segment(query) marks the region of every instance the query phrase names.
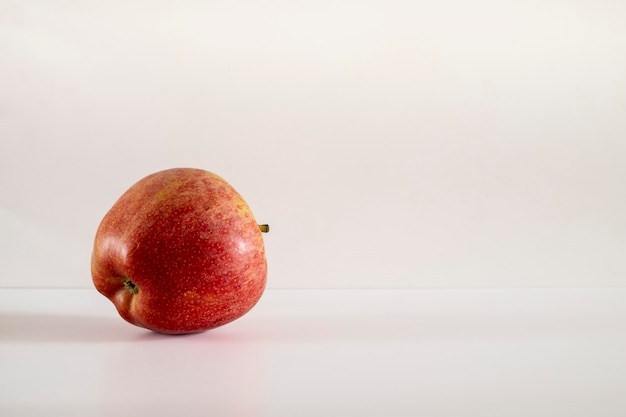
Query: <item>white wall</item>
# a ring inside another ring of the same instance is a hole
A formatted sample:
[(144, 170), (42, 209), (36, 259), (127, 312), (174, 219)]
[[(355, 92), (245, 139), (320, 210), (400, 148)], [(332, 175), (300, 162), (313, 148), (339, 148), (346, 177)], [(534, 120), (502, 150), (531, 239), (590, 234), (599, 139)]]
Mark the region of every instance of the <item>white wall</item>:
[(266, 240), (270, 268), (269, 287), (407, 287), (612, 286), (626, 283), (626, 2), (612, 1), (351, 1), (107, 1), (93, 2), (29, 0), (0, 2), (0, 286), (90, 287), (89, 260), (93, 236), (101, 217), (128, 186), (150, 172), (178, 165), (209, 169), (225, 177), (245, 196), (259, 220), (273, 226)]

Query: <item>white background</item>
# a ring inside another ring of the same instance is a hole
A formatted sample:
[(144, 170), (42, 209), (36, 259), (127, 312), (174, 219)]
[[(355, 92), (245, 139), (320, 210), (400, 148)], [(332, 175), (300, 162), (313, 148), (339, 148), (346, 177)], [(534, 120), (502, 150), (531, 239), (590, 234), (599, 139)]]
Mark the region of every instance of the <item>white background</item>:
[[(620, 416), (625, 416), (626, 233), (626, 2), (622, 0), (485, 1), (209, 0), (152, 1), (0, 0), (0, 370), (0, 416), (176, 415), (271, 416), (345, 415)], [(91, 284), (89, 262), (95, 229), (107, 210), (132, 183), (152, 172), (180, 165), (212, 170), (230, 181), (248, 201), (259, 220), (273, 228), (265, 237), (269, 266), (269, 289), (251, 313), (227, 326), (189, 337), (166, 337), (126, 324)], [(297, 290), (298, 288), (403, 288), (375, 290)], [(612, 287), (542, 289), (518, 287)]]
[(73, 1), (0, 1), (0, 287), (90, 287), (89, 258), (97, 224), (119, 195), (135, 181), (153, 171), (178, 166), (191, 166), (214, 171), (232, 183), (249, 202), (259, 222), (271, 223), (272, 232), (265, 237), (270, 269), (269, 287), (455, 287), (624, 286), (626, 275), (626, 3), (619, 1), (367, 1), (103, 1), (90, 3)]

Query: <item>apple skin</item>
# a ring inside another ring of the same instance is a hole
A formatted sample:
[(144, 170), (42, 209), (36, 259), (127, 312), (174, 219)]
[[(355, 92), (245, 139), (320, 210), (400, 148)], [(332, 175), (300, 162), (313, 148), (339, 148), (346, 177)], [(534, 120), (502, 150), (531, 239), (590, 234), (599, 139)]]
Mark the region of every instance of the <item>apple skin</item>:
[(248, 205), (232, 186), (219, 176), (204, 170), (189, 168), (176, 168), (154, 173), (138, 181), (123, 194), (103, 218), (96, 233), (91, 261), (92, 280), (97, 290), (112, 301), (121, 317), (132, 324), (165, 334), (182, 334), (200, 332), (226, 324), (244, 315), (257, 303), (265, 289), (267, 274), (267, 265), (261, 231)]

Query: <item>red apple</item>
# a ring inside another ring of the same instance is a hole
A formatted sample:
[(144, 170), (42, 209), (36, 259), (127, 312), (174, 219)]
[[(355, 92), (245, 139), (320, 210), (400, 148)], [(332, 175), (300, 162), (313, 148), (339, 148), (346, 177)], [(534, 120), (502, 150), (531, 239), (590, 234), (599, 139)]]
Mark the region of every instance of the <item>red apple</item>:
[(267, 269), (262, 232), (268, 230), (266, 225), (259, 226), (247, 204), (234, 188), (219, 176), (203, 170), (188, 168), (177, 168), (154, 173), (137, 182), (123, 194), (103, 218), (96, 233), (91, 263), (92, 279), (97, 290), (112, 301), (122, 318), (133, 324), (161, 333), (178, 334), (199, 332), (229, 323), (245, 314), (258, 302), (265, 288)]

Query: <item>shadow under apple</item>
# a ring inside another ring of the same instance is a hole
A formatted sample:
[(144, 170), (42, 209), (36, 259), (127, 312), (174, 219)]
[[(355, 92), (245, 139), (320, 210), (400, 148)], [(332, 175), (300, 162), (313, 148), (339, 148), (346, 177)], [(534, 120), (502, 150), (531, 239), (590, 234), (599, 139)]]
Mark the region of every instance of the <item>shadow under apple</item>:
[(204, 332), (176, 335), (169, 335), (159, 333), (133, 325), (116, 316), (108, 317), (91, 316), (31, 314), (17, 313), (0, 313), (0, 343), (113, 343), (136, 342), (163, 342), (175, 340), (211, 339), (213, 343), (222, 343), (230, 341), (227, 332), (220, 328)]
[(109, 318), (93, 316), (59, 315), (4, 313), (0, 313), (0, 343), (106, 343), (127, 342), (141, 339), (141, 335), (149, 331), (131, 325), (116, 317)]

